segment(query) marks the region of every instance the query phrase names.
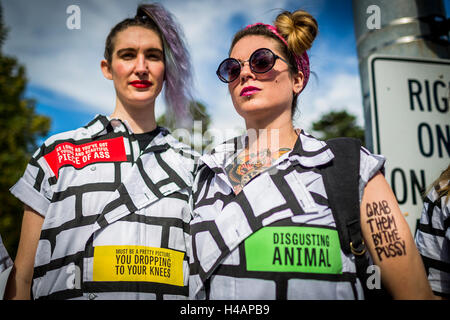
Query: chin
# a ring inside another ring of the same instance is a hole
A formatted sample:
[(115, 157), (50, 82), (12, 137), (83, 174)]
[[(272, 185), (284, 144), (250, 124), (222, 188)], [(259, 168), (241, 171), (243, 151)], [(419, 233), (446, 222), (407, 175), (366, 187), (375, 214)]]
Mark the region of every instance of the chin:
[(251, 114), (266, 113), (269, 111), (275, 109), (262, 101), (261, 101), (257, 99), (252, 99), (238, 104), (238, 107), (235, 107), (236, 111), (242, 116), (246, 115), (247, 114)]
[(142, 109), (147, 108), (154, 106), (155, 99), (130, 99), (127, 101), (127, 105), (131, 107), (136, 108)]
[(270, 117), (271, 111), (266, 108), (254, 108), (250, 109), (248, 108), (244, 108), (246, 109), (237, 110), (237, 113), (243, 118), (247, 121), (255, 121), (263, 120), (266, 118)]
[(141, 92), (130, 96), (129, 101), (132, 102), (139, 103), (143, 103), (143, 104), (152, 102), (156, 101), (156, 97), (158, 96), (153, 93), (155, 92)]
[(266, 105), (265, 107), (261, 107), (261, 105), (252, 104), (252, 105), (249, 104), (244, 106), (240, 106), (240, 109), (236, 108), (237, 113), (244, 118), (246, 122), (265, 122), (273, 120), (278, 118), (288, 111), (285, 107), (280, 107), (272, 105)]

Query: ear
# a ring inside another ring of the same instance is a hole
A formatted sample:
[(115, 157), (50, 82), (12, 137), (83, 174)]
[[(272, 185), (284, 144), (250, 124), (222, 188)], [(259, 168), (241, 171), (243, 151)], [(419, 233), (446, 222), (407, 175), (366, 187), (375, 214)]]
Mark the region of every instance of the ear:
[(301, 91), (303, 87), (304, 80), (304, 76), (302, 72), (300, 70), (298, 73), (293, 76), (293, 91), (294, 95), (298, 95)]
[(106, 79), (111, 80), (113, 79), (111, 70), (108, 61), (104, 59), (104, 60), (101, 61), (101, 70), (103, 74)]

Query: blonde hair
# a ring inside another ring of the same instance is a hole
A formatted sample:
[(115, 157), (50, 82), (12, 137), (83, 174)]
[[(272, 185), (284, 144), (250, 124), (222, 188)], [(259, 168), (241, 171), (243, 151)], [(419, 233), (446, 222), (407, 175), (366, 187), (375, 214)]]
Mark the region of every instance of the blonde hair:
[(263, 25), (259, 24), (256, 24), (238, 31), (233, 38), (229, 51), (229, 55), (233, 48), (238, 41), (244, 37), (250, 35), (262, 35), (273, 39), (278, 42), (280, 50), (290, 63), (292, 73), (298, 72), (295, 57), (295, 55), (299, 57), (307, 50), (311, 48), (312, 44), (318, 33), (318, 24), (314, 17), (307, 12), (302, 10), (297, 10), (293, 12), (285, 11), (279, 13), (274, 22), (274, 25), (277, 29), (279, 34), (285, 39), (288, 44), (288, 47), (271, 31)]
[(427, 195), (433, 188), (436, 190), (439, 199), (445, 197), (446, 197), (445, 202), (445, 204), (447, 204), (449, 200), (450, 180), (450, 164), (440, 175), (427, 190), (426, 193)]
[(313, 16), (307, 12), (302, 10), (297, 10), (293, 12), (285, 11), (279, 14), (276, 18), (274, 24), (278, 31), (286, 40), (288, 44), (288, 49), (300, 57), (306, 50), (310, 49), (318, 33), (318, 26), (317, 22)]

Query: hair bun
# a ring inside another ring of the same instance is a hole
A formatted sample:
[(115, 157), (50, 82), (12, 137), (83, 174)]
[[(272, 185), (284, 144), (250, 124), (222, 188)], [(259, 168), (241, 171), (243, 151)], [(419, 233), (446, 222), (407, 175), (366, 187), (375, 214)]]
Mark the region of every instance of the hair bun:
[(297, 56), (301, 56), (305, 51), (311, 48), (312, 44), (318, 33), (318, 26), (317, 22), (313, 16), (307, 12), (302, 10), (297, 10), (292, 13), (288, 11), (284, 11), (278, 15), (274, 23), (279, 32), (287, 41), (289, 49), (294, 52)]

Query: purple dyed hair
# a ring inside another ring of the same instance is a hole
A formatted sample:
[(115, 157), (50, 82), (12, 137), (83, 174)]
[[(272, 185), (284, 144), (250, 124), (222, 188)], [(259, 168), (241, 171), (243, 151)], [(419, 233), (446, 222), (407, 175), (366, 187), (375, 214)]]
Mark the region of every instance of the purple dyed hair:
[(141, 18), (145, 16), (149, 17), (156, 25), (159, 31), (162, 40), (165, 58), (165, 99), (168, 105), (170, 116), (174, 116), (177, 122), (179, 122), (189, 117), (188, 106), (192, 100), (192, 78), (190, 56), (185, 44), (183, 31), (171, 13), (166, 10), (163, 6), (157, 3), (145, 4), (138, 7), (135, 19)]
[(192, 78), (190, 56), (185, 44), (183, 31), (174, 18), (162, 5), (155, 3), (139, 5), (136, 15), (133, 19), (128, 18), (117, 24), (110, 32), (106, 40), (104, 56), (108, 63), (111, 63), (114, 49), (114, 42), (116, 34), (132, 26), (141, 26), (157, 32), (161, 39), (163, 46), (165, 66), (165, 86), (164, 93), (167, 109), (166, 121), (171, 118), (175, 119), (176, 124), (182, 126), (186, 126), (191, 117), (188, 107), (190, 102), (193, 101), (192, 94)]

